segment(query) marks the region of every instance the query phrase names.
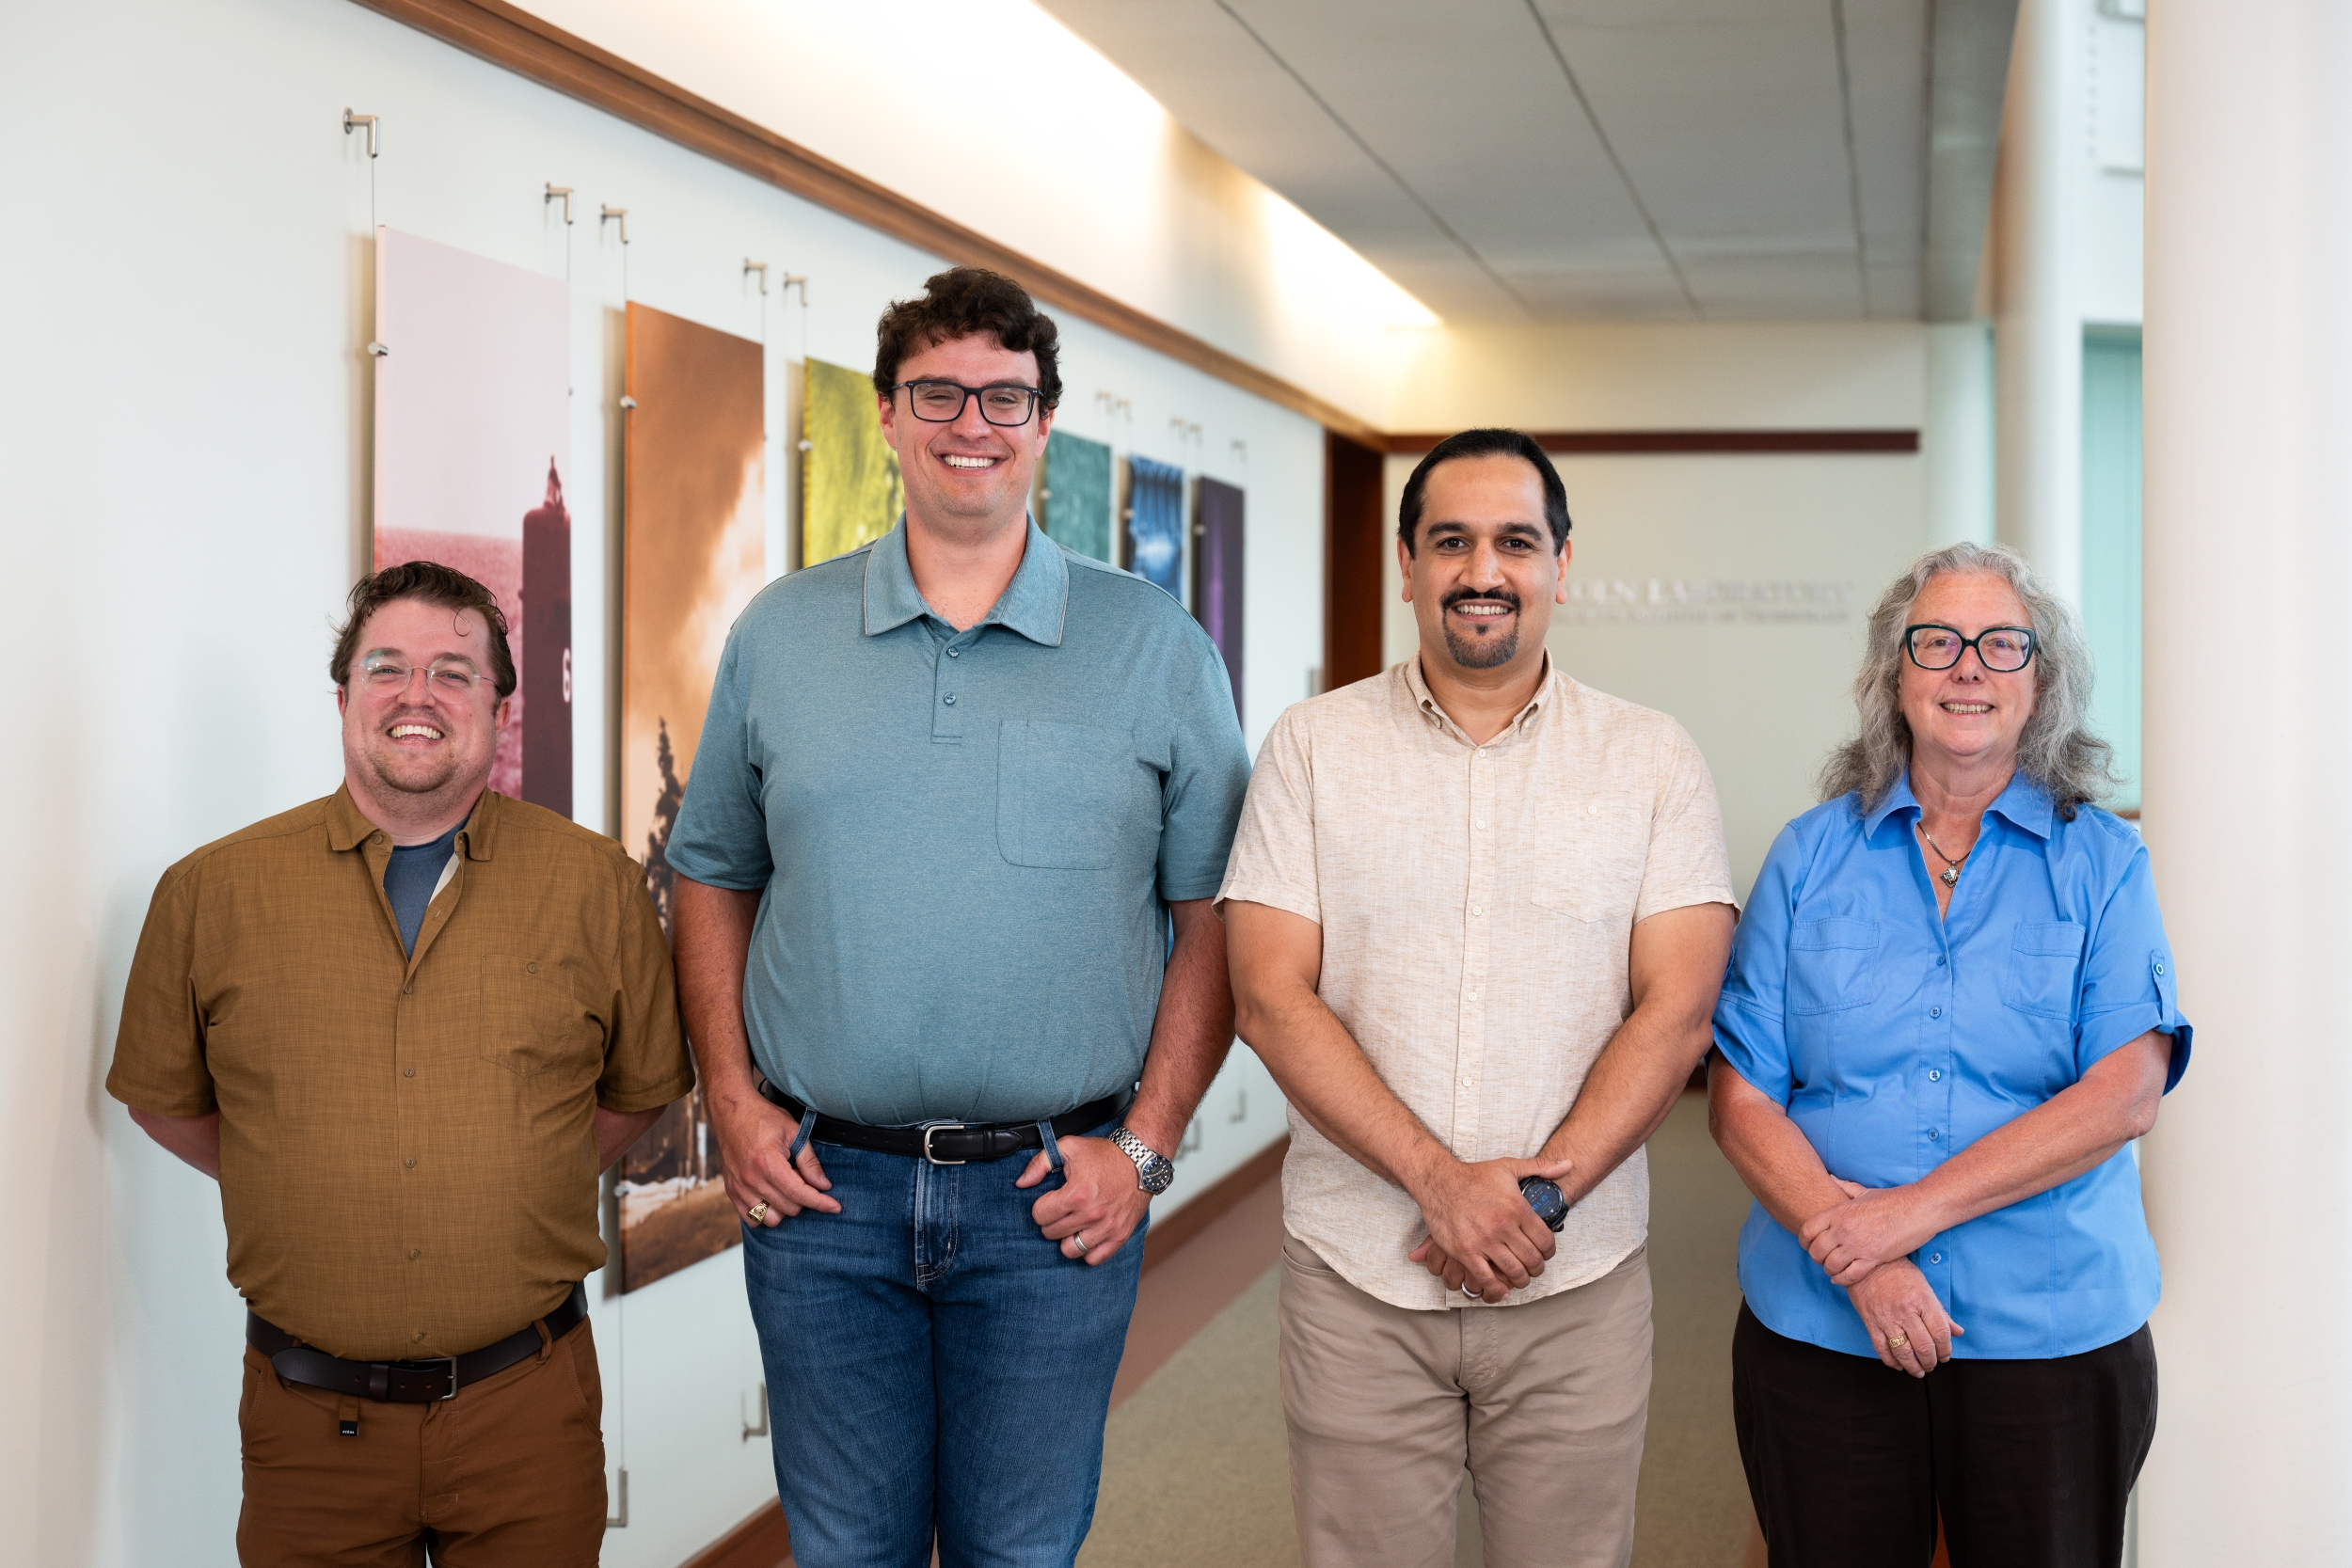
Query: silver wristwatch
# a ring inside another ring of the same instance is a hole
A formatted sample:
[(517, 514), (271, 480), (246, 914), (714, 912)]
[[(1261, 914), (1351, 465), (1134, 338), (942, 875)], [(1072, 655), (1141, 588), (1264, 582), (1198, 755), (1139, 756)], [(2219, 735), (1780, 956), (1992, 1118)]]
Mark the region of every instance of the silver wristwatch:
[(1142, 1191), (1154, 1196), (1165, 1192), (1172, 1182), (1175, 1173), (1173, 1162), (1156, 1152), (1123, 1125), (1113, 1131), (1109, 1138), (1133, 1160), (1137, 1169), (1137, 1186)]

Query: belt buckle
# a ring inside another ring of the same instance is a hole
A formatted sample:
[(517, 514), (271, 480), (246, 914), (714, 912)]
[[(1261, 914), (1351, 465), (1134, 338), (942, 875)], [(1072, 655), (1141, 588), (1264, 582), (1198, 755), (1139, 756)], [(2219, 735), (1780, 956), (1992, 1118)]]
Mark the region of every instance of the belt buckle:
[(937, 1157), (932, 1149), (932, 1137), (934, 1133), (945, 1131), (964, 1131), (967, 1124), (958, 1123), (938, 1123), (927, 1127), (923, 1130), (922, 1149), (924, 1158), (934, 1165), (960, 1165), (970, 1162), (966, 1160), (946, 1160)]
[(446, 1355), (434, 1358), (448, 1363), (449, 1384), (448, 1390), (432, 1402), (443, 1402), (454, 1398), (459, 1391), (458, 1371), (458, 1357), (454, 1355)]

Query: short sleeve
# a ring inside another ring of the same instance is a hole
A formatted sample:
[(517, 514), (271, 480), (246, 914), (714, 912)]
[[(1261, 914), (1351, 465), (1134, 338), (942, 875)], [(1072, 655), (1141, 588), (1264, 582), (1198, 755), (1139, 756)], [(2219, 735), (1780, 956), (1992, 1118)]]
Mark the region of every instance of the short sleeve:
[(614, 993), (609, 1006), (605, 1064), (596, 1087), (597, 1103), (606, 1110), (624, 1113), (654, 1109), (680, 1098), (693, 1086), (694, 1075), (687, 1049), (671, 955), (641, 868), (616, 854), (619, 914), (613, 974)]
[(2084, 1072), (2107, 1054), (2152, 1030), (2170, 1034), (2173, 1042), (2165, 1091), (2169, 1092), (2185, 1073), (2190, 1054), (2192, 1029), (2178, 1006), (2175, 966), (2156, 899), (2151, 863), (2145, 846), (2137, 846), (2098, 921), (2085, 959), (2076, 1036), (2076, 1071)]
[(1652, 820), (1651, 836), (1634, 917), (1636, 922), (1667, 911), (1706, 903), (1735, 904), (1719, 804), (1710, 772), (1695, 742), (1677, 724)]
[(177, 867), (160, 880), (139, 937), (126, 986), (115, 1053), (106, 1082), (108, 1093), (131, 1107), (159, 1116), (206, 1116), (218, 1109), (206, 1057), (206, 1019), (199, 1000), (195, 970), (195, 877)]
[(1163, 784), (1162, 830), (1157, 872), (1161, 898), (1171, 903), (1214, 896), (1232, 842), (1249, 774), (1249, 762), (1226, 668), (1214, 646), (1209, 646), (1185, 692), (1174, 706), (1169, 768)]
[(1238, 829), (1218, 897), (1219, 904), (1234, 900), (1263, 904), (1322, 924), (1316, 853), (1311, 762), (1307, 741), (1306, 705), (1286, 710), (1267, 736), (1251, 774)]
[(681, 807), (664, 852), (673, 871), (707, 885), (741, 891), (765, 889), (773, 870), (755, 758), (750, 754), (748, 668), (743, 647), (743, 622), (738, 621), (723, 653)]
[(1729, 1065), (1754, 1087), (1778, 1103), (1787, 1105), (1793, 1086), (1785, 1011), (1788, 957), (1801, 847), (1794, 824), (1783, 830), (1769, 852), (1740, 919), (1714, 1018), (1715, 1045)]

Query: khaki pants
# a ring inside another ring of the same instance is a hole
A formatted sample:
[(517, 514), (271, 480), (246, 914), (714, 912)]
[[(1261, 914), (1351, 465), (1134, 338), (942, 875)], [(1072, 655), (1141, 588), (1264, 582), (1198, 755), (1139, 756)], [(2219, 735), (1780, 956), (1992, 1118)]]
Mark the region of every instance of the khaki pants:
[(1306, 1568), (1450, 1568), (1454, 1560), (1458, 1478), (1467, 1464), (1476, 1492), (1486, 1568), (1621, 1568), (1630, 1560), (1636, 1489), (1651, 1377), (1651, 1288), (1644, 1249), (1597, 1280), (1529, 1304), (1431, 1311), (1397, 1308), (1353, 1287), (1295, 1238), (1285, 1241), (1279, 1290), (1279, 1370), (1291, 1456), (1294, 1504)]
[[(607, 1519), (600, 1385), (590, 1324), (584, 1321), (543, 1351), (437, 1403), (407, 1404), (351, 1399), (281, 1379), (260, 1352), (246, 1347), (241, 1414), (245, 1497), (236, 1535), (244, 1568), (422, 1568), (428, 1560), (450, 1568), (594, 1568)], [(357, 1417), (358, 1435), (341, 1436), (338, 1422)]]

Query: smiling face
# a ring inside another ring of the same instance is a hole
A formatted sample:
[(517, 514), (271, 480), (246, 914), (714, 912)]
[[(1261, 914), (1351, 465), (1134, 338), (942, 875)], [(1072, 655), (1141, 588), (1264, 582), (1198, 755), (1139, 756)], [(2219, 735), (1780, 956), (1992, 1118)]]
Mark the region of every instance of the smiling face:
[(1442, 658), (1460, 672), (1489, 671), (1539, 663), (1553, 603), (1565, 602), (1566, 546), (1555, 553), (1545, 514), (1542, 481), (1534, 467), (1518, 457), (1497, 454), (1447, 460), (1427, 473), (1414, 551), (1397, 546), (1406, 598), (1414, 605), (1425, 666)]
[[(1914, 763), (2014, 765), (2021, 733), (2036, 709), (2036, 671), (2033, 663), (2010, 673), (1987, 672), (1975, 649), (1968, 649), (1951, 669), (1936, 672), (1922, 670), (1905, 654), (1899, 655), (1899, 704), (1912, 732)], [(1957, 628), (1964, 638), (1975, 638), (1991, 626), (2032, 626), (2031, 615), (2006, 580), (1992, 573), (1947, 573), (1934, 577), (1914, 601), (1906, 617), (1906, 625), (1931, 623)]]
[[(1040, 406), (1026, 424), (1009, 428), (992, 425), (983, 418), (977, 399), (969, 397), (954, 420), (938, 424), (914, 418), (909, 404), (910, 393), (902, 390), (880, 401), (882, 431), (899, 459), (910, 521), (940, 532), (968, 538), (988, 535), (1025, 518), (1032, 479), (1050, 430), (1052, 412)], [(982, 334), (934, 344), (900, 360), (897, 381), (949, 380), (968, 388), (1008, 383), (1036, 388), (1041, 376), (1034, 353), (1006, 351), (993, 335)]]
[(408, 819), (437, 805), (467, 807), (486, 784), (499, 736), (508, 721), (510, 706), (486, 677), (466, 693), (452, 693), (422, 673), (414, 673), (405, 688), (379, 691), (362, 673), (367, 661), (380, 657), (413, 667), (461, 661), (486, 674), (492, 669), (487, 626), (481, 613), (405, 598), (385, 605), (371, 615), (358, 637), (349, 682), (338, 692), (348, 783), (366, 815), (382, 821), (368, 806), (379, 801), (389, 814)]

